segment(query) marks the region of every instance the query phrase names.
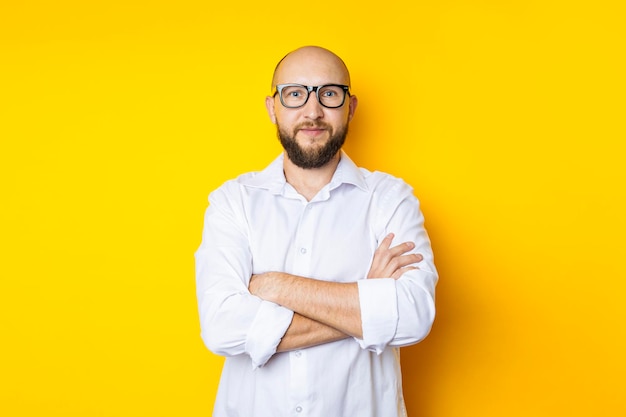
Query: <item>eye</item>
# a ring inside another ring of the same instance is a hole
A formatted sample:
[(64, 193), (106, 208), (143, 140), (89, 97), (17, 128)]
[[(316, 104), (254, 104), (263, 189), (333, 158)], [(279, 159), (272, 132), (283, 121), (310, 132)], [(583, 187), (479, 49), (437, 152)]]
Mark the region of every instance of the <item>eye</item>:
[(343, 95), (343, 89), (340, 87), (330, 85), (332, 86), (324, 86), (324, 87), (320, 89), (319, 94), (320, 98), (329, 99), (339, 99), (344, 96)]
[(282, 91), (282, 97), (286, 99), (298, 99), (304, 97), (306, 97), (307, 92), (306, 89), (300, 86), (286, 86)]

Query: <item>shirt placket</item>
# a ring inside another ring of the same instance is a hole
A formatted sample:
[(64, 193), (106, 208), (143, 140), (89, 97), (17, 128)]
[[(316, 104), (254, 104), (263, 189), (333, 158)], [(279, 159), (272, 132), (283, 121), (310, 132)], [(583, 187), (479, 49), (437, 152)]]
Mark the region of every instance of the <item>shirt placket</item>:
[[(312, 257), (314, 254), (313, 242), (314, 232), (314, 204), (307, 203), (304, 207), (299, 220), (294, 247), (295, 252), (293, 268), (294, 274), (306, 277), (311, 277), (312, 269)], [(291, 381), (290, 387), (291, 395), (291, 411), (293, 416), (300, 417), (309, 415), (310, 407), (308, 387), (309, 387), (308, 374), (308, 356), (306, 350), (297, 350), (290, 353)]]
[(314, 216), (313, 204), (307, 203), (304, 207), (301, 213), (296, 234), (295, 245), (294, 249), (296, 252), (294, 258), (294, 263), (293, 267), (294, 274), (306, 277), (311, 277), (311, 272), (313, 249), (314, 223), (313, 214)]

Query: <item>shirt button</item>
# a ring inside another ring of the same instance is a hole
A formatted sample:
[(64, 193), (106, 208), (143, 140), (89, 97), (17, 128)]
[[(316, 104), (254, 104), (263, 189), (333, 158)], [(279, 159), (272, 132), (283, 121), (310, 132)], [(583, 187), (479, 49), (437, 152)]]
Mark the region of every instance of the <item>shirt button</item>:
[(296, 351), (295, 354), (296, 357), (300, 357), (302, 353), (300, 351)]
[(302, 412), (303, 408), (301, 406), (297, 406), (295, 410), (299, 413)]
[(306, 254), (307, 250), (306, 248), (301, 248), (300, 250), (301, 254)]

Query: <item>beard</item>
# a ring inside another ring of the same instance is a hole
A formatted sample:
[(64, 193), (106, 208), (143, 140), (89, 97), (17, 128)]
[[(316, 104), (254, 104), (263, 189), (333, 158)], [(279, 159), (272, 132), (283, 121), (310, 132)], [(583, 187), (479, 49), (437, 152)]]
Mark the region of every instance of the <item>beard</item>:
[[(293, 129), (293, 134), (289, 134), (278, 125), (277, 130), (278, 137), (290, 160), (297, 166), (304, 169), (308, 169), (319, 168), (327, 164), (337, 154), (344, 144), (348, 131), (348, 125), (346, 125), (336, 132), (328, 125), (323, 123), (309, 124), (304, 123), (297, 126)], [(324, 128), (329, 132), (330, 136), (326, 143), (320, 147), (304, 148), (299, 145), (295, 137), (298, 131), (304, 128)]]

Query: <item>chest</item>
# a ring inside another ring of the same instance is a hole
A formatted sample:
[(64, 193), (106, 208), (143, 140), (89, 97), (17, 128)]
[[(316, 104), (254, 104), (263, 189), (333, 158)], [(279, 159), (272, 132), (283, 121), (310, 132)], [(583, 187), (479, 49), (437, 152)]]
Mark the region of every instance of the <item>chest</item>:
[(370, 203), (366, 196), (338, 197), (324, 201), (308, 203), (273, 196), (252, 200), (247, 210), (247, 222), (254, 273), (278, 271), (319, 279), (342, 282), (354, 281), (366, 276), (378, 241), (372, 224), (374, 213)]

